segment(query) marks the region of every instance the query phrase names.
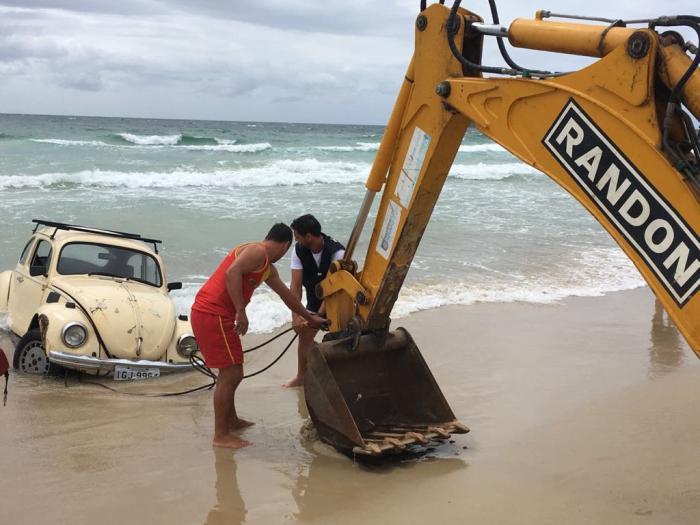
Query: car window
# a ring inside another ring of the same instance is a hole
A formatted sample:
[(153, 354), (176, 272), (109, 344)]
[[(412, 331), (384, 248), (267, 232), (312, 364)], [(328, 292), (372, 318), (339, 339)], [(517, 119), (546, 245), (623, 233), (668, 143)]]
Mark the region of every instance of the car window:
[(88, 274), (104, 274), (122, 278), (135, 279), (159, 287), (163, 284), (160, 269), (156, 259), (147, 253), (132, 249), (102, 244), (84, 243), (71, 243), (64, 246), (60, 255), (57, 266), (58, 273), (65, 275)]
[(38, 243), (31, 261), (30, 266), (40, 266), (48, 269), (50, 263), (52, 251), (51, 243), (45, 240), (40, 240)]
[(19, 264), (22, 265), (25, 263), (30, 250), (30, 248), (35, 239), (32, 237), (27, 243), (24, 248), (19, 259)]

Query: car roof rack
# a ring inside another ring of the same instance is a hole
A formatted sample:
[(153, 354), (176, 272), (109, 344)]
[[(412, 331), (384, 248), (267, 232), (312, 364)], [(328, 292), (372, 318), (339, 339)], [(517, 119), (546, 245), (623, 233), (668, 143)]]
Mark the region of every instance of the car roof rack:
[(31, 222), (36, 223), (32, 233), (36, 232), (39, 226), (47, 226), (55, 229), (50, 238), (53, 239), (58, 230), (66, 230), (100, 234), (112, 237), (122, 238), (136, 240), (153, 245), (156, 254), (158, 253), (157, 244), (163, 243), (161, 240), (145, 238), (138, 234), (124, 232), (84, 226), (70, 224), (44, 220), (34, 218)]

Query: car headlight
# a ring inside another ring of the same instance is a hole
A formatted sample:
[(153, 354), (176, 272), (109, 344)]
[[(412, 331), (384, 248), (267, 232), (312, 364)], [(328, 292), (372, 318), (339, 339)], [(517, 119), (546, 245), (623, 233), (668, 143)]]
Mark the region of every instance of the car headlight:
[(71, 322), (66, 324), (63, 328), (61, 336), (65, 345), (71, 348), (77, 348), (83, 345), (87, 338), (87, 329), (82, 323), (76, 322)]
[(177, 351), (179, 355), (183, 357), (188, 358), (195, 354), (198, 350), (198, 346), (196, 340), (194, 336), (190, 334), (182, 334), (178, 339), (176, 346)]

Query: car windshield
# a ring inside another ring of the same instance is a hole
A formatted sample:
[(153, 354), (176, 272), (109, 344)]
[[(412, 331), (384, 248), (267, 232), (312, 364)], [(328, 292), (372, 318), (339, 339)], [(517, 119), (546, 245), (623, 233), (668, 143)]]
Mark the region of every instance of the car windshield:
[(135, 280), (159, 287), (163, 284), (160, 269), (156, 259), (147, 253), (132, 249), (110, 245), (90, 243), (70, 243), (63, 247), (57, 266), (58, 273), (65, 275), (87, 274), (102, 275)]

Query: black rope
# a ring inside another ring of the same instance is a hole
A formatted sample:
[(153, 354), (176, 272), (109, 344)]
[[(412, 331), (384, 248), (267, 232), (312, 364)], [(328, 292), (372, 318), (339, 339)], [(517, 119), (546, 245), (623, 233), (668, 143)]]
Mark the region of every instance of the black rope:
[(254, 347), (244, 351), (243, 354), (248, 353), (263, 347), (294, 329), (293, 327), (283, 331), (270, 339)]
[[(93, 381), (85, 381), (79, 376), (80, 383), (98, 386), (119, 394), (143, 397), (169, 397), (183, 395), (207, 389), (208, 390), (215, 387), (217, 379), (217, 374), (207, 366), (203, 359), (197, 356), (190, 356), (190, 363), (194, 369), (213, 380), (212, 382), (204, 385), (183, 391), (163, 393), (135, 393), (122, 391), (109, 386), (105, 384)], [(293, 337), (279, 355), (269, 364), (263, 368), (255, 372), (243, 376), (243, 379), (251, 378), (268, 370), (282, 358), (297, 338), (296, 332)], [(257, 350), (267, 345), (282, 336), (294, 329), (289, 328), (258, 345), (249, 349), (243, 351), (244, 354)]]
[(253, 377), (269, 369), (280, 360), (291, 346), (296, 339), (299, 334), (295, 334), (284, 349), (277, 358), (264, 368), (260, 370), (250, 374), (242, 376), (244, 380), (248, 378)]
[(3, 394), (3, 406), (6, 406), (7, 399), (8, 393), (9, 372), (9, 371), (4, 372), (5, 380), (5, 384)]

